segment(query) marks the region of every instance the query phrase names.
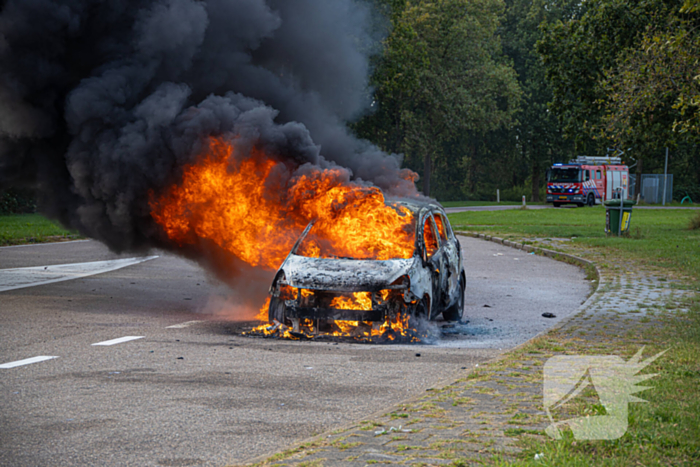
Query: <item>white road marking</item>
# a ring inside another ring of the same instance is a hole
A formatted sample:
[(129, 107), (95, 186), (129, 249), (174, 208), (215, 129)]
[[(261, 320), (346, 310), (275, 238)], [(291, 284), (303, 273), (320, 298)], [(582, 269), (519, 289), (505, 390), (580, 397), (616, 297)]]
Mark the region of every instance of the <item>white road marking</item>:
[(139, 339), (146, 337), (144, 336), (127, 336), (119, 338), (118, 338), (106, 341), (90, 344), (93, 346), (109, 346), (121, 343)]
[(39, 356), (17, 361), (7, 363), (3, 364), (0, 364), (0, 369), (7, 369), (16, 367), (30, 364), (44, 361), (52, 359), (59, 358), (56, 356)]
[(190, 321), (174, 325), (168, 326), (167, 325), (166, 329), (177, 329), (189, 327), (189, 326), (203, 322), (205, 322), (201, 320), (197, 320), (193, 321)]
[(128, 266), (137, 264), (157, 258), (159, 256), (150, 256), (148, 257), (141, 257), (111, 260), (68, 264), (7, 269), (0, 269), (0, 292), (16, 289), (41, 285), (70, 280), (117, 270)]

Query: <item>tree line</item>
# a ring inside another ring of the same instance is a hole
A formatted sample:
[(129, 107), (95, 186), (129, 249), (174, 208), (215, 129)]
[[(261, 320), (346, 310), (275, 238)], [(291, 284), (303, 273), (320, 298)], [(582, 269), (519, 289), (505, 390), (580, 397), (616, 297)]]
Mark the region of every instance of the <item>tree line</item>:
[(700, 17), (700, 0), (590, 0), (586, 2), (563, 0), (373, 0), (390, 21), (389, 32), (374, 60), (372, 112), (352, 124), (354, 131), (389, 152), (404, 154), (404, 164), (420, 174), (422, 192), (441, 200), (492, 199), (499, 188), (503, 199), (518, 199), (525, 193), (533, 202), (543, 199), (546, 169), (554, 162), (565, 162), (578, 155), (609, 156), (620, 154), (635, 173), (662, 173), (666, 146), (672, 152), (668, 171), (674, 174), (674, 185), (695, 192), (700, 188), (700, 159), (697, 145), (700, 134), (700, 46), (697, 28)]

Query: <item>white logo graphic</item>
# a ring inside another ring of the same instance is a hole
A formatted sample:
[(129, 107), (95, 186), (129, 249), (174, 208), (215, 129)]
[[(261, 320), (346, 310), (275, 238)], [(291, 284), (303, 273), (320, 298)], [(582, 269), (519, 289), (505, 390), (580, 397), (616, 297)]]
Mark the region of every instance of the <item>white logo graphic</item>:
[[(644, 346), (627, 362), (616, 356), (599, 356), (565, 355), (552, 357), (544, 365), (544, 406), (551, 423), (545, 430), (548, 435), (555, 439), (562, 439), (561, 427), (566, 424), (572, 431), (576, 440), (610, 440), (617, 439), (624, 435), (628, 427), (628, 402), (647, 402), (633, 395), (650, 387), (635, 385), (657, 375), (635, 375), (667, 351), (663, 351), (643, 361), (641, 360)], [(551, 412), (575, 397), (589, 385), (593, 387), (606, 413), (602, 415), (587, 416), (554, 422)]]

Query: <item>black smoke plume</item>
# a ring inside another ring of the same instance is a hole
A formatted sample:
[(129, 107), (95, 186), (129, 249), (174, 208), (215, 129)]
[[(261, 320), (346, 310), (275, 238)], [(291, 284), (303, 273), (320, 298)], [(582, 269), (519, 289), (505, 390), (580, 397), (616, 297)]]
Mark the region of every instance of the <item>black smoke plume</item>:
[(336, 163), (351, 170), (352, 176), (396, 193), (412, 191), (413, 183), (402, 178), (400, 160), (349, 134), (345, 124), (365, 112), (368, 95), (368, 45), (373, 39), (368, 28), (372, 13), (365, 3), (351, 0), (8, 0), (0, 3), (0, 190), (14, 185), (36, 187), (41, 212), (119, 251), (166, 247), (150, 214), (148, 192), (158, 192), (173, 183), (184, 164), (191, 162), (208, 135), (236, 135), (239, 141), (247, 141), (299, 166), (307, 162), (323, 167)]

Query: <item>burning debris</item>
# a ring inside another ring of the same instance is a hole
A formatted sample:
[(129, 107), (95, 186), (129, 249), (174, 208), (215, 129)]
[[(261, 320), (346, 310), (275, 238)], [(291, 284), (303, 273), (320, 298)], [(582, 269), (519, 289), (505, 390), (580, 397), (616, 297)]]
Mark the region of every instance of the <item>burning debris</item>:
[[(309, 319), (292, 319), (291, 327), (273, 319), (271, 323), (262, 324), (243, 334), (252, 336), (280, 338), (294, 340), (304, 340), (309, 339), (320, 340), (338, 338), (346, 338), (354, 342), (373, 343), (419, 343), (430, 337), (425, 326), (410, 322), (410, 314), (398, 314), (392, 319), (388, 319), (382, 322), (339, 320), (329, 318), (313, 320)], [(269, 298), (257, 318), (262, 321), (267, 321), (267, 312), (269, 305)]]

